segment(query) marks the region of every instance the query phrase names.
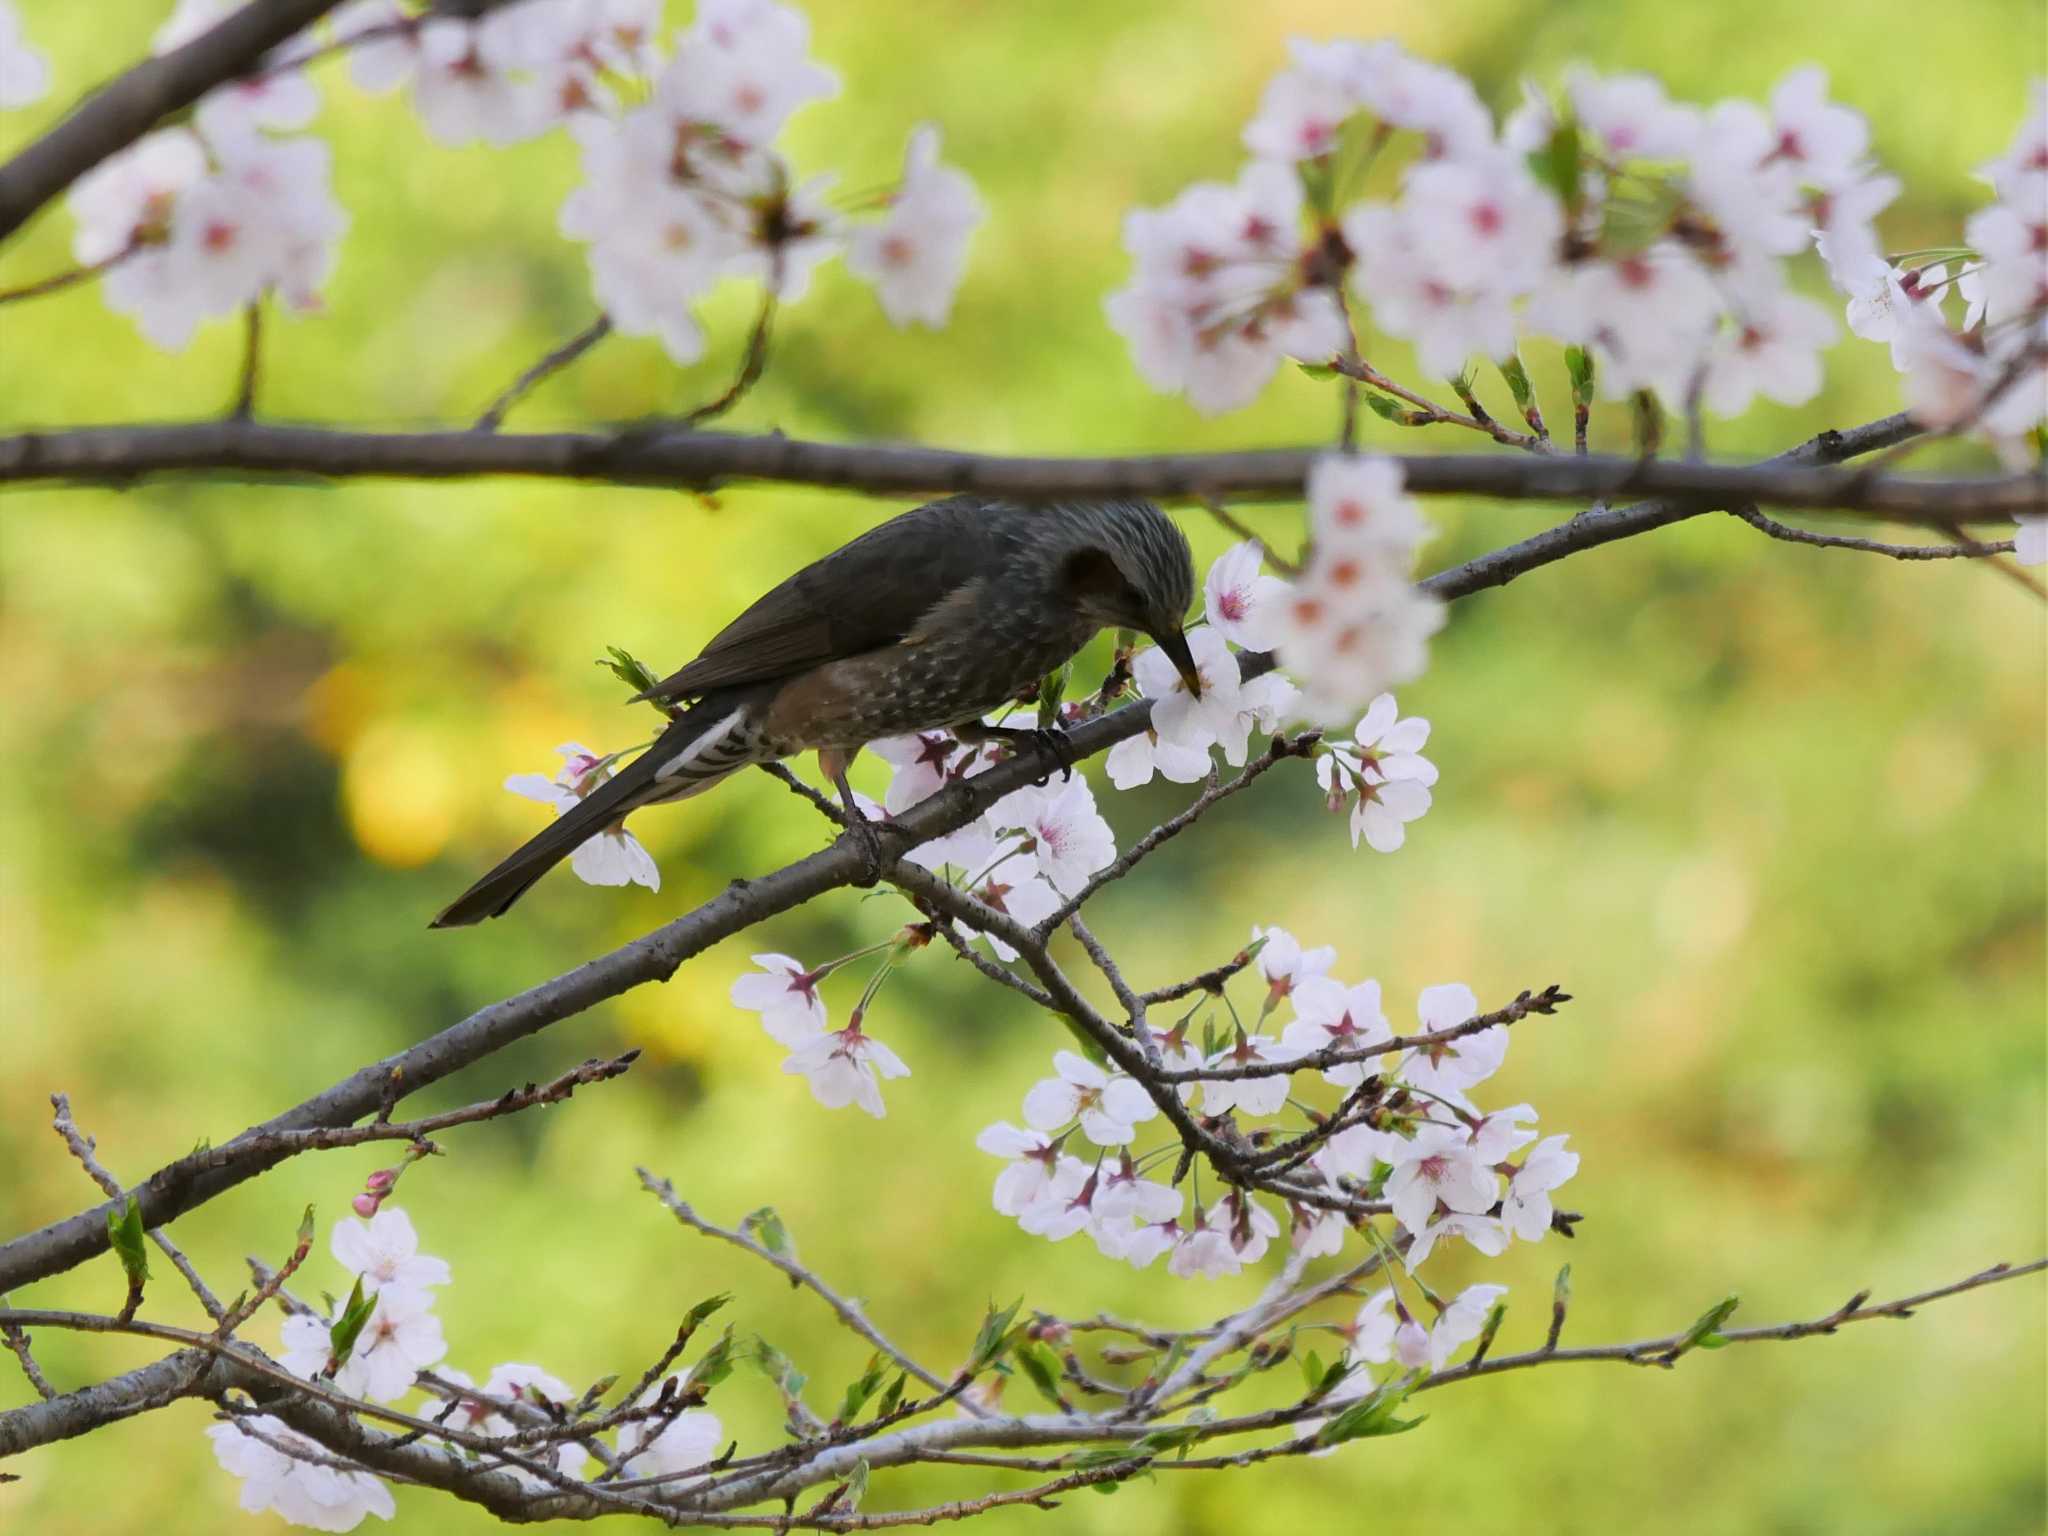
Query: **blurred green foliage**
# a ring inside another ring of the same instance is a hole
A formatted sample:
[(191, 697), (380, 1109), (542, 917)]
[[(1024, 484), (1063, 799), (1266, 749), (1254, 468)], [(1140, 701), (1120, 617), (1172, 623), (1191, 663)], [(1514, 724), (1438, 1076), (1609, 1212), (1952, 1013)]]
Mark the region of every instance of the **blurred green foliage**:
[[(1959, 563), (1916, 567), (1773, 544), (1715, 517), (1570, 561), (1458, 606), (1431, 671), (1402, 701), (1435, 721), (1438, 807), (1395, 858), (1352, 853), (1301, 774), (1278, 775), (1103, 899), (1098, 924), (1147, 984), (1224, 958), (1256, 920), (1339, 946), (1341, 975), (1381, 977), (1398, 1019), (1423, 984), (1463, 978), (1488, 1002), (1558, 979), (1581, 1001), (1521, 1028), (1494, 1097), (1531, 1099), (1583, 1154), (1571, 1337), (1586, 1342), (1676, 1328), (1731, 1288), (1751, 1321), (1818, 1314), (1866, 1283), (1884, 1297), (2043, 1248), (2043, 610), (2015, 586)], [(347, 1072), (818, 844), (822, 827), (765, 776), (639, 825), (666, 874), (660, 894), (593, 891), (560, 874), (488, 929), (429, 934), (424, 919), (535, 824), (535, 809), (496, 788), (570, 738), (621, 746), (643, 727), (593, 660), (609, 642), (673, 665), (777, 577), (893, 508), (799, 489), (742, 489), (715, 498), (543, 483), (293, 485), (225, 480), (7, 493), (0, 505), (0, 975), (0, 1231), (16, 1232), (97, 1198), (46, 1128), (45, 1094), (66, 1089), (110, 1166), (128, 1178), (298, 1100)], [(1253, 410), (1212, 423), (1144, 388), (1102, 318), (1124, 210), (1237, 167), (1236, 135), (1292, 33), (1381, 32), (1471, 72), (1498, 108), (1569, 60), (1659, 73), (1679, 96), (1762, 95), (1787, 68), (1819, 60), (1909, 189), (1884, 224), (1897, 248), (1949, 242), (1980, 195), (1967, 170), (2003, 149), (2044, 52), (2043, 11), (2026, 0), (1638, 6), (1621, 0), (1000, 6), (967, 0), (813, 6), (817, 52), (844, 75), (844, 96), (797, 118), (794, 158), (862, 187), (890, 175), (912, 122), (933, 119), (993, 206), (949, 331), (897, 334), (837, 267), (791, 313), (738, 427), (1072, 452), (1319, 440), (1335, 423), (1329, 387), (1290, 375)], [(934, 951), (890, 985), (870, 1025), (914, 1065), (883, 1122), (819, 1111), (725, 988), (758, 948), (821, 958), (887, 934), (901, 907), (844, 894), (784, 919), (424, 1096), (447, 1104), (637, 1043), (644, 1064), (562, 1107), (459, 1133), (401, 1191), (431, 1251), (449, 1257), (451, 1364), (531, 1358), (575, 1382), (640, 1368), (694, 1300), (737, 1289), (730, 1315), (797, 1357), (827, 1403), (867, 1356), (804, 1298), (675, 1227), (631, 1177), (645, 1163), (716, 1219), (774, 1201), (810, 1261), (935, 1364), (960, 1355), (989, 1298), (1192, 1322), (1250, 1297), (1259, 1281), (1184, 1285), (1025, 1237), (991, 1210), (974, 1130), (1013, 1109), (1061, 1033)], [(2018, 1533), (2043, 1523), (2043, 1306), (2033, 1281), (1827, 1340), (1695, 1356), (1673, 1374), (1600, 1368), (1535, 1372), (1430, 1401), (1427, 1429), (1324, 1458), (1068, 1501), (1058, 1530), (1292, 1531), (1346, 1509), (1415, 1528)], [(352, 226), (324, 315), (270, 326), (259, 405), (279, 417), (458, 423), (592, 312), (582, 257), (553, 227), (576, 164), (564, 136), (507, 152), (432, 145), (398, 99), (366, 99), (330, 72), (323, 119)], [(185, 355), (156, 354), (88, 288), (0, 311), (0, 421), (48, 425), (208, 414), (232, 397), (236, 328), (212, 325)], [(189, 1403), (29, 1457), (0, 1498), (7, 1529), (171, 1533), (243, 1529)], [(748, 300), (734, 290), (707, 310), (721, 351), (681, 374), (651, 344), (610, 340), (519, 410), (514, 427), (620, 419), (709, 398), (739, 351)], [(305, 1157), (177, 1224), (179, 1237), (227, 1290), (243, 1253), (284, 1253), (306, 1200), (331, 1222), (376, 1156)], [(1714, 428), (1718, 452), (1760, 452), (1897, 408), (1882, 349), (1845, 339), (1822, 400)], [(168, 4), (27, 0), (25, 22), (74, 90), (140, 51)], [(1562, 1241), (1460, 1271), (1514, 1285), (1502, 1349), (1539, 1340)], [(1462, 558), (1558, 515), (1545, 507), (1442, 504), (1433, 564)], [(42, 1362), (67, 1387), (147, 1357), (132, 1342), (42, 1337)], [(60, 268), (71, 224), (54, 210), (0, 255), (0, 287)], [(110, 1257), (16, 1299), (113, 1308), (123, 1287)], [(743, 1375), (713, 1403), (748, 1444), (777, 1432), (773, 1392)], [(474, 1532), (486, 1516), (401, 1490), (404, 1528)], [(972, 1493), (978, 1473), (880, 1478), (888, 1504)], [(1177, 803), (1159, 788), (1109, 805), (1126, 837)], [(0, 118), (3, 154), (56, 115)], [(161, 1276), (149, 1305), (166, 1318), (197, 1311)], [(1371, 441), (1415, 450), (1423, 439), (1369, 419)], [(1046, 1528), (1019, 1511), (987, 1519), (991, 1533)], [(1558, 419), (1556, 358), (1531, 359)], [(1225, 540), (1189, 516), (1204, 560)], [(307, 1288), (339, 1283), (321, 1248)], [(1294, 511), (1252, 514), (1285, 540)]]

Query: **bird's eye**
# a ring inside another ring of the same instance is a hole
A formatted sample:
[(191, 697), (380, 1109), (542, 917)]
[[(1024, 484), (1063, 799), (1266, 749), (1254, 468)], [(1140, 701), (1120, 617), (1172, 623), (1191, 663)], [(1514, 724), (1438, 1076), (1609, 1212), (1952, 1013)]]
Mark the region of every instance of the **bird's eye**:
[(1060, 571), (1061, 581), (1067, 592), (1077, 601), (1091, 600), (1096, 604), (1119, 609), (1142, 607), (1142, 602), (1106, 550), (1091, 547), (1082, 549), (1067, 557)]

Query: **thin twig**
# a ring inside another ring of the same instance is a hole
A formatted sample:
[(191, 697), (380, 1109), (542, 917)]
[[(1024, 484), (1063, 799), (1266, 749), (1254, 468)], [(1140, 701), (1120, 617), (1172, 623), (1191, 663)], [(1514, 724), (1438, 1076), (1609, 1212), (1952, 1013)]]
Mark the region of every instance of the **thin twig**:
[(249, 303), (244, 308), (244, 340), (237, 395), (229, 416), (232, 420), (248, 420), (253, 417), (261, 354), (262, 313), (260, 299)]
[(1547, 454), (1552, 450), (1547, 440), (1515, 431), (1490, 417), (1484, 420), (1448, 409), (1437, 402), (1408, 389), (1380, 372), (1364, 359), (1338, 358), (1331, 363), (1337, 372), (1405, 402), (1415, 409), (1406, 416), (1405, 424), (1418, 426), (1448, 424), (1478, 432), (1502, 444), (1536, 454)]
[(680, 420), (684, 426), (693, 427), (723, 415), (739, 402), (759, 379), (766, 364), (773, 321), (777, 307), (777, 283), (772, 281), (765, 286), (762, 304), (750, 333), (739, 371), (726, 390), (714, 399), (687, 412)]
[(646, 1168), (635, 1168), (642, 1184), (682, 1223), (703, 1234), (719, 1238), (755, 1256), (817, 1294), (851, 1330), (897, 1363), (902, 1369), (936, 1391), (945, 1391), (948, 1385), (883, 1335), (856, 1304), (843, 1297), (798, 1261), (770, 1250), (743, 1233), (718, 1226), (701, 1217), (678, 1195), (669, 1179), (657, 1179)]
[(612, 323), (608, 315), (600, 314), (590, 325), (528, 367), (498, 396), (473, 425), (472, 430), (483, 433), (494, 433), (512, 408), (542, 381), (571, 364), (610, 333)]
[(54, 1400), (58, 1395), (40, 1368), (32, 1353), (31, 1340), (25, 1329), (13, 1323), (0, 1324), (0, 1335), (17, 1358), (26, 1377), (39, 1396), (46, 1401)]
[(17, 288), (0, 291), (0, 304), (23, 301), (55, 293), (97, 277), (123, 262), (143, 248), (140, 242), (132, 241), (115, 252), (96, 262), (75, 267)]
[(1788, 525), (1768, 517), (1751, 504), (1730, 508), (1731, 515), (1775, 539), (1791, 543), (1872, 553), (1903, 561), (1922, 561), (1981, 557), (2012, 552), (2015, 546), (2012, 540), (1989, 542), (1968, 541), (1964, 544), (1902, 545), (1855, 537), (1820, 533)]
[[(100, 1188), (113, 1200), (120, 1201), (125, 1193), (122, 1185), (96, 1158), (96, 1143), (75, 1124), (67, 1094), (59, 1092), (49, 1096), (54, 1112), (52, 1128), (65, 1142), (72, 1155)], [(223, 1305), (206, 1284), (188, 1258), (164, 1229), (152, 1228), (146, 1234), (180, 1273), (209, 1316), (217, 1322), (227, 1314)]]

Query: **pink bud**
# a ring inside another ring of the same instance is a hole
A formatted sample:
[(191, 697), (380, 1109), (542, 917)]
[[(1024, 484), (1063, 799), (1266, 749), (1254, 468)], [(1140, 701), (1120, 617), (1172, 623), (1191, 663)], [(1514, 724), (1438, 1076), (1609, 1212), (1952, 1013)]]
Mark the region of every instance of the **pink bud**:
[(380, 1205), (379, 1197), (369, 1194), (360, 1194), (351, 1201), (352, 1208), (359, 1217), (368, 1218), (375, 1215)]
[(385, 1168), (374, 1171), (366, 1178), (365, 1189), (367, 1193), (380, 1197), (390, 1192), (398, 1178), (396, 1169)]

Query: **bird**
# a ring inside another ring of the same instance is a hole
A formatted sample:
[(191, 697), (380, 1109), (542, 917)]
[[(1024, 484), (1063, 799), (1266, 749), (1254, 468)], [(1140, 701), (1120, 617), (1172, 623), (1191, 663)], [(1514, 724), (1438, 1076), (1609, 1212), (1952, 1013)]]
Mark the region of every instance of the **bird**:
[(871, 873), (879, 874), (879, 841), (854, 802), (845, 771), (867, 742), (944, 728), (969, 741), (1032, 738), (1058, 752), (1057, 735), (983, 724), (983, 718), (1054, 672), (1105, 627), (1141, 631), (1162, 649), (1193, 694), (1202, 687), (1183, 629), (1195, 588), (1186, 535), (1157, 505), (1134, 499), (1029, 502), (962, 493), (896, 515), (781, 582), (720, 631), (695, 659), (634, 698), (684, 708), (649, 748), (473, 884), (432, 920), (432, 928), (467, 926), (501, 915), (547, 871), (583, 843), (645, 806), (697, 796), (743, 768), (816, 750), (856, 829), (866, 831)]

